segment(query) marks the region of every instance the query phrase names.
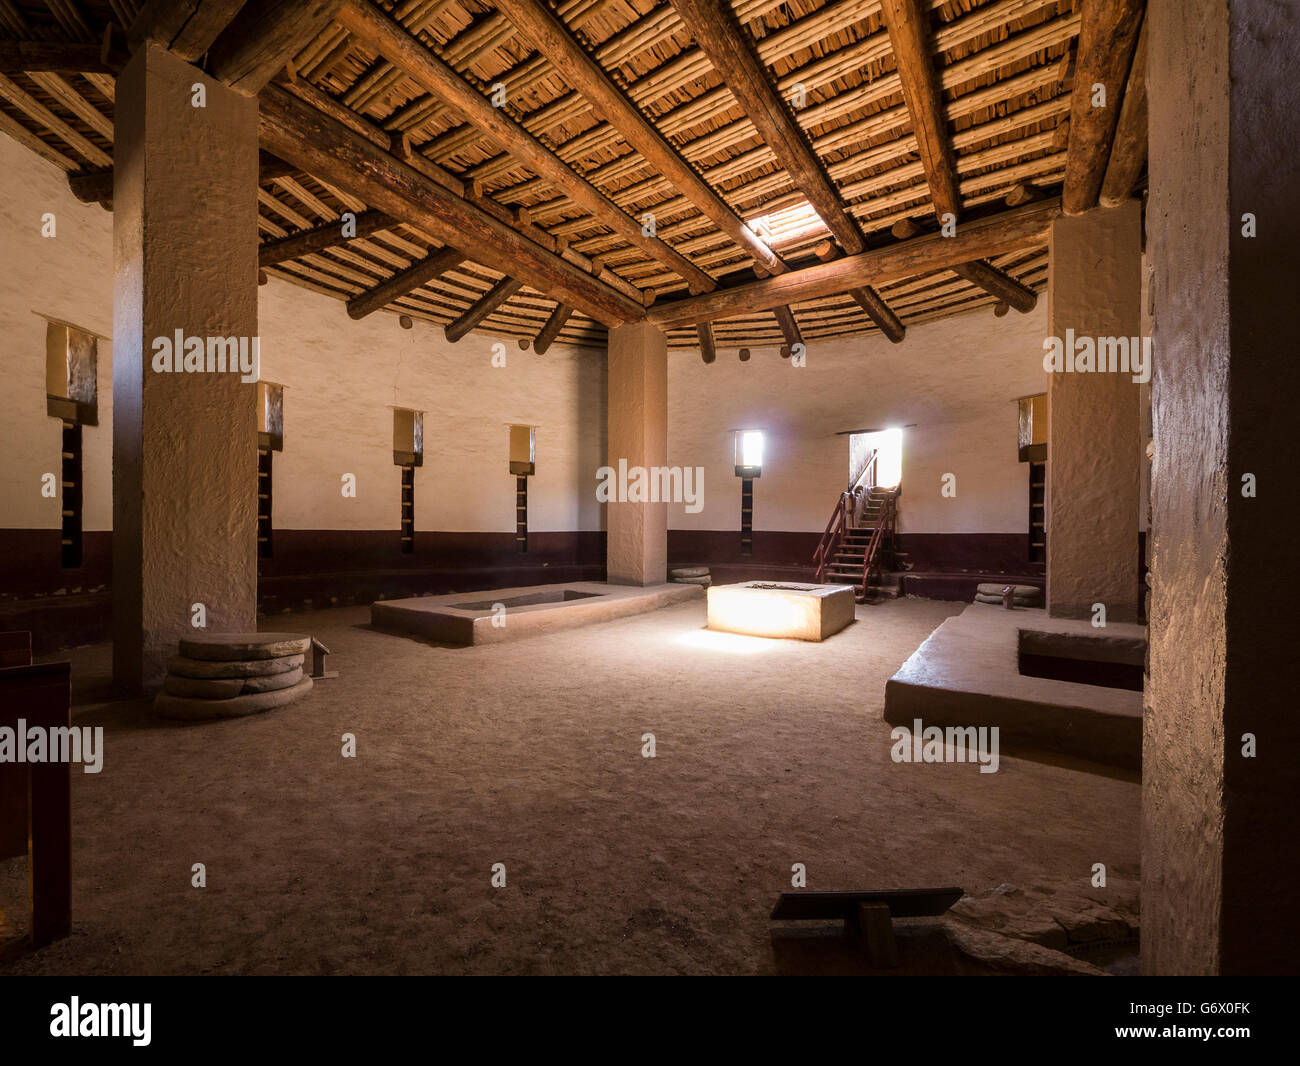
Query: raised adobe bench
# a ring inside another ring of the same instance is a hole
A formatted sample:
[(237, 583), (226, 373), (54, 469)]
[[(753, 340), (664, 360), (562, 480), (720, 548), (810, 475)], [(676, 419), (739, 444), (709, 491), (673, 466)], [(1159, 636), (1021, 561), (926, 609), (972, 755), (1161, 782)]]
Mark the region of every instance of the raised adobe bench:
[[(1103, 629), (1093, 628), (1088, 620), (1050, 618), (1044, 609), (1003, 607), (977, 603), (943, 622), (885, 685), (884, 719), (892, 725), (912, 726), (919, 719), (927, 726), (998, 727), (1004, 753), (1016, 750), (1056, 752), (1099, 763), (1134, 770), (1141, 766), (1143, 692), (1119, 687), (1099, 663), (1140, 664), (1145, 642), (1144, 627), (1114, 622)], [(1046, 677), (1029, 672), (1023, 658), (1059, 663), (1068, 657), (1081, 665), (1064, 680), (1060, 671)]]
[(853, 587), (848, 585), (825, 585), (788, 582), (751, 581), (737, 584), (714, 586), (707, 590), (707, 626), (711, 630), (763, 637), (821, 641), (845, 628), (855, 619), (855, 600)]

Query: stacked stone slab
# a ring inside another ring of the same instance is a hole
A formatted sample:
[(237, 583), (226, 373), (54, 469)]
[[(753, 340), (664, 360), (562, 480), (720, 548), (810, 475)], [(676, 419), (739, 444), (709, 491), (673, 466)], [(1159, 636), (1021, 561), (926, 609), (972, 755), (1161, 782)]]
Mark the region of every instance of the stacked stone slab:
[[(1043, 607), (1042, 590), (1035, 586), (1013, 584), (1013, 605), (1019, 607)], [(1001, 605), (1004, 601), (1002, 591), (1007, 585), (999, 583), (982, 583), (977, 586), (975, 602), (995, 604)]]
[(670, 582), (693, 584), (706, 588), (711, 587), (711, 578), (709, 568), (704, 566), (675, 567), (669, 571)]
[(205, 634), (180, 641), (178, 654), (170, 659), (163, 689), (155, 700), (155, 710), (163, 717), (189, 719), (232, 717), (258, 713), (292, 702), (311, 692), (313, 681), (304, 671), (305, 657), (311, 646), (311, 637), (284, 633), (249, 633), (241, 634)]

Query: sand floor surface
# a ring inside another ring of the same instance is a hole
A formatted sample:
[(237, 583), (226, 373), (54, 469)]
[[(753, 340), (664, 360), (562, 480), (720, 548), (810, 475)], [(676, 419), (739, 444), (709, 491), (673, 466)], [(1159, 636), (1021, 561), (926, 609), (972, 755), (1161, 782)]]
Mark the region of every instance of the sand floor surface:
[[(963, 604), (908, 599), (858, 608), (856, 624), (820, 645), (708, 633), (702, 599), (610, 623), (470, 649), (439, 646), (371, 629), (366, 607), (274, 616), (262, 628), (315, 634), (331, 648), (330, 666), (341, 672), (299, 703), (250, 718), (189, 724), (159, 721), (145, 701), (108, 702), (109, 647), (73, 650), (74, 724), (105, 727), (104, 771), (73, 774), (74, 934), (39, 951), (7, 952), (0, 974), (704, 974), (775, 973), (768, 913), (796, 863), (805, 864), (810, 890), (958, 886), (977, 894), (1000, 885), (1086, 879), (1097, 861), (1117, 877), (1138, 877), (1139, 789), (1136, 779), (1003, 755), (998, 773), (982, 774), (971, 764), (894, 764), (882, 711), (884, 683), (930, 632)], [(26, 860), (0, 862), (0, 938), (22, 921)], [(195, 862), (206, 867), (206, 888), (190, 886)], [(341, 756), (345, 732), (356, 736), (356, 758)], [(491, 886), (494, 864), (505, 864), (506, 887)], [(654, 735), (655, 758), (642, 757), (647, 733)]]

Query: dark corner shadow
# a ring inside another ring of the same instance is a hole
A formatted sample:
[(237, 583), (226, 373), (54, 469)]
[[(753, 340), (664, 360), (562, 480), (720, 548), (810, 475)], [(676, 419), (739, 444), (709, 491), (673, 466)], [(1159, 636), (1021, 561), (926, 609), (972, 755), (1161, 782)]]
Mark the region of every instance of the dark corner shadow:
[(770, 932), (774, 972), (779, 976), (972, 976), (995, 975), (997, 971), (958, 952), (937, 924), (928, 923), (909, 927), (896, 922), (895, 931), (899, 960), (898, 968), (875, 969), (869, 963), (858, 939), (845, 931), (842, 923), (801, 923), (797, 925), (773, 925)]
[(1141, 773), (1140, 769), (1105, 764), (1039, 748), (1020, 747), (1003, 739), (1000, 748), (1000, 757), (1018, 759), (1135, 784), (1141, 784)]

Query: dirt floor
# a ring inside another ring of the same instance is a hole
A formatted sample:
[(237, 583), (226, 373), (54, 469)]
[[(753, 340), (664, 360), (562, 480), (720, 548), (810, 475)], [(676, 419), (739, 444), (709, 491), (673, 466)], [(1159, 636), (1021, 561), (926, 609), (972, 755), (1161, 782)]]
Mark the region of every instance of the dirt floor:
[[(371, 630), (366, 607), (277, 616), (262, 628), (315, 634), (332, 650), (330, 665), (341, 672), (299, 703), (251, 718), (191, 724), (158, 721), (146, 702), (105, 702), (110, 659), (107, 645), (74, 650), (74, 724), (105, 726), (104, 772), (73, 774), (74, 934), (38, 952), (10, 946), (0, 973), (153, 974), (395, 973), (416, 974), (770, 973), (818, 965), (773, 943), (768, 914), (796, 862), (805, 864), (810, 890), (961, 886), (967, 891), (1087, 878), (1098, 861), (1116, 878), (1138, 877), (1139, 786), (1134, 779), (1079, 766), (1003, 756), (998, 773), (981, 774), (973, 764), (894, 764), (882, 711), (884, 682), (931, 631), (964, 605), (911, 599), (857, 608), (858, 623), (821, 645), (709, 634), (702, 600), (591, 627), (491, 646), (453, 649)], [(27, 862), (0, 862), (0, 939), (21, 930)], [(343, 733), (355, 734), (357, 758), (341, 757)], [(206, 888), (190, 887), (194, 863), (206, 865)], [(490, 885), (496, 863), (506, 866), (506, 888)], [(644, 733), (654, 733), (657, 756), (642, 757)]]

